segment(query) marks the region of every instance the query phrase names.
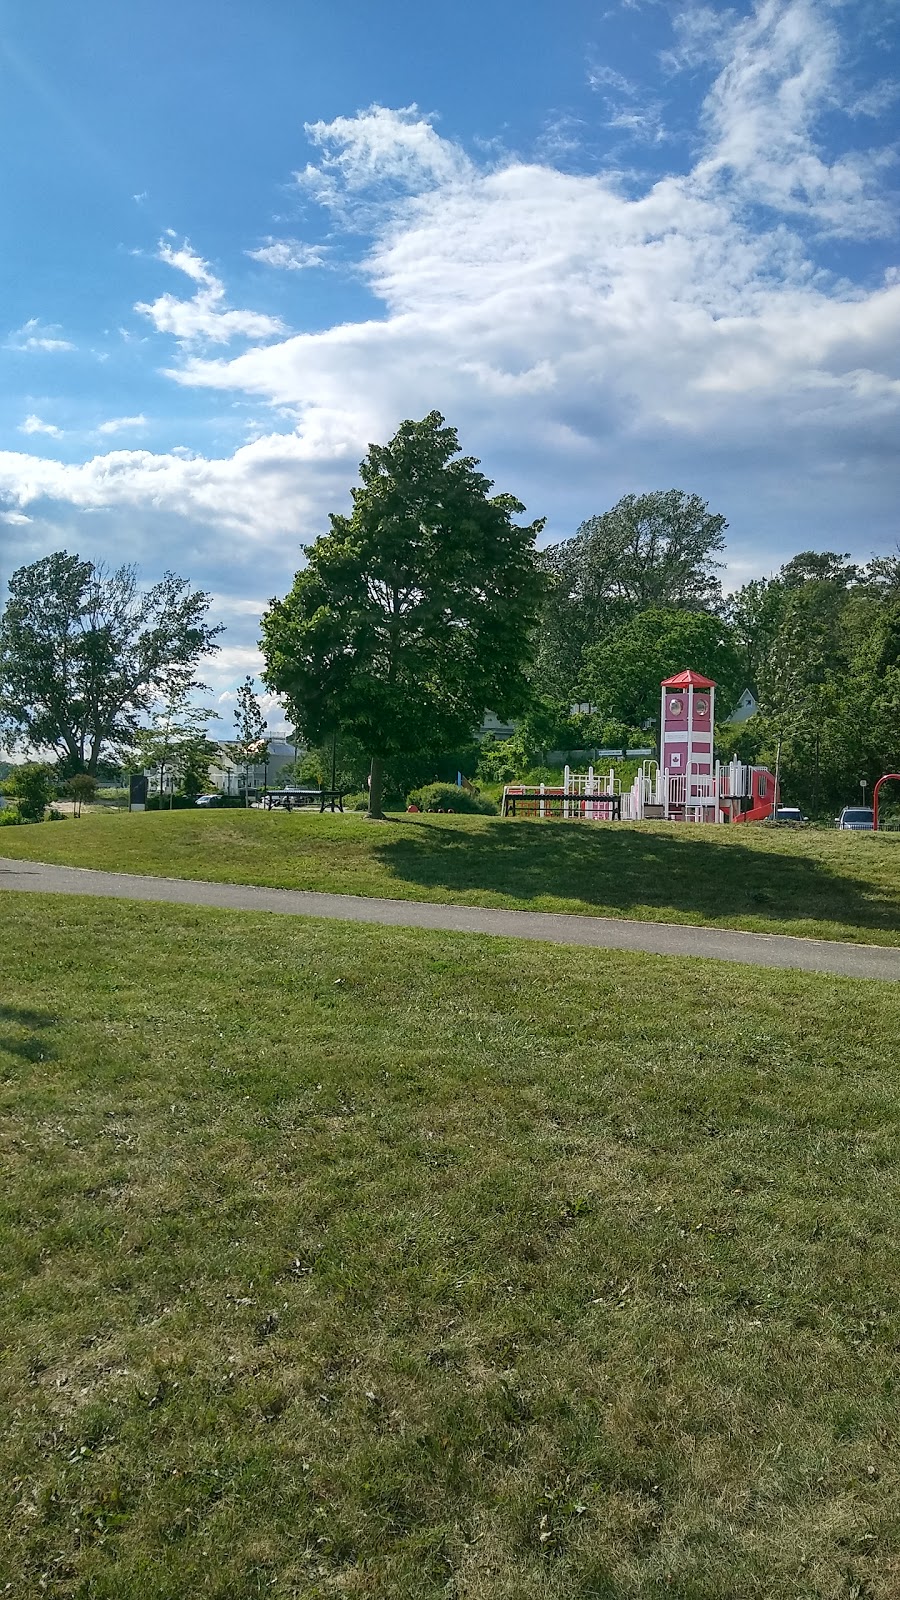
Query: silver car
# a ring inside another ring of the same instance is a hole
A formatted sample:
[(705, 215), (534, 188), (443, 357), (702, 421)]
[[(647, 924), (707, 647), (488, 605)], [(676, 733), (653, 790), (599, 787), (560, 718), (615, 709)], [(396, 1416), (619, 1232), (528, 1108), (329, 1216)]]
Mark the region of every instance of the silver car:
[(836, 821), (836, 827), (843, 830), (862, 831), (872, 831), (874, 827), (874, 813), (872, 807), (864, 806), (856, 806), (854, 807), (845, 807)]

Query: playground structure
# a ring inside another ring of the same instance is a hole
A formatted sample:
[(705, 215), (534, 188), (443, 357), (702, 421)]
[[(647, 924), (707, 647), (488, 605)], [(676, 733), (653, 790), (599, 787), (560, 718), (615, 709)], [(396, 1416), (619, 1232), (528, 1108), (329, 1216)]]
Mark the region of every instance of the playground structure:
[(873, 795), (873, 827), (874, 831), (879, 831), (879, 807), (880, 791), (883, 785), (889, 781), (895, 781), (900, 782), (900, 774), (896, 773), (886, 773), (876, 782)]
[(779, 798), (777, 782), (768, 769), (733, 760), (726, 764), (714, 760), (713, 745), (715, 683), (695, 672), (685, 671), (661, 683), (661, 763), (645, 759), (630, 788), (623, 793), (613, 768), (602, 774), (589, 767), (586, 773), (574, 773), (566, 765), (562, 787), (507, 785), (503, 791), (502, 814), (569, 818), (598, 821), (676, 820), (700, 823), (733, 823), (765, 820), (773, 815)]

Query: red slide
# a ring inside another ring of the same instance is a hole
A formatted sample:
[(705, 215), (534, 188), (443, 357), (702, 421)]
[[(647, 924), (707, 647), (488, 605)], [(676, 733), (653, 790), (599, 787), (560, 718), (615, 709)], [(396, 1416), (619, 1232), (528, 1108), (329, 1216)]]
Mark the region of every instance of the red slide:
[(776, 799), (775, 780), (771, 773), (763, 769), (758, 769), (753, 772), (752, 781), (752, 805), (750, 809), (736, 815), (732, 819), (734, 823), (762, 821), (771, 817), (775, 809)]

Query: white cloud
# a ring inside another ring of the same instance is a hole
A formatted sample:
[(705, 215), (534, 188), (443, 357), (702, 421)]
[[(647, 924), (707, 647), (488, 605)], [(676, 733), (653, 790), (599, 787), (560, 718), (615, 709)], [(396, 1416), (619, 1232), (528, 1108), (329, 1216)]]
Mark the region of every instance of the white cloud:
[(609, 65), (600, 63), (592, 65), (588, 72), (588, 81), (591, 88), (595, 90), (613, 90), (618, 93), (624, 94), (631, 98), (635, 97), (639, 94), (638, 86), (624, 75)]
[(103, 435), (113, 435), (123, 431), (143, 428), (146, 424), (148, 418), (142, 413), (136, 415), (115, 417), (107, 420), (98, 425), (97, 432)]
[(190, 300), (181, 300), (171, 294), (164, 294), (151, 303), (138, 302), (134, 309), (150, 320), (158, 332), (172, 334), (184, 345), (204, 341), (223, 345), (238, 337), (257, 340), (272, 338), (286, 331), (284, 323), (278, 318), (252, 311), (228, 308), (223, 284), (204, 259), (194, 252), (186, 241), (175, 249), (164, 240), (159, 243), (158, 259), (184, 273), (199, 286)]
[(309, 140), (323, 152), (320, 160), (295, 173), (295, 180), (320, 203), (346, 213), (348, 199), (374, 189), (417, 193), (427, 186), (442, 187), (471, 176), (471, 163), (459, 146), (438, 136), (431, 117), (422, 115), (414, 104), (398, 110), (376, 105), (355, 116), (304, 124)]
[[(117, 449), (80, 465), (0, 453), (0, 493), (20, 515), (46, 502), (84, 509), (141, 511), (168, 527), (212, 528), (221, 561), (253, 560), (253, 593), (264, 552), (266, 571), (296, 558), (291, 541), (321, 532), (328, 510), (346, 505), (357, 462), (370, 441), (387, 437), (402, 419), (440, 407), (501, 486), (518, 492), (535, 515), (549, 510), (555, 538), (629, 489), (678, 485), (707, 494), (732, 522), (735, 560), (777, 565), (788, 541), (844, 540), (850, 522), (863, 540), (893, 543), (900, 413), (900, 277), (853, 285), (826, 272), (816, 254), (816, 233), (838, 226), (865, 235), (887, 204), (876, 159), (826, 158), (814, 140), (821, 115), (833, 109), (842, 81), (834, 11), (822, 0), (760, 0), (750, 18), (692, 9), (681, 47), (715, 66), (693, 167), (638, 185), (614, 172), (567, 173), (550, 164), (488, 157), (478, 164), (416, 111), (376, 108), (311, 129), (320, 157), (303, 181), (348, 223), (371, 230), (358, 267), (381, 306), (373, 318), (277, 339), (229, 358), (188, 350), (169, 373), (182, 387), (252, 396), (296, 420), (287, 432), (267, 431), (227, 457)], [(189, 275), (198, 293), (179, 307), (175, 338), (190, 340), (185, 321), (226, 316), (222, 284), (203, 257), (173, 240), (161, 246), (161, 260)]]
[(274, 268), (295, 271), (322, 266), (325, 262), (325, 247), (305, 244), (295, 239), (275, 239), (270, 237), (264, 246), (245, 252), (251, 259)]
[(627, 106), (611, 107), (606, 126), (627, 134), (636, 141), (649, 144), (660, 144), (669, 139), (670, 135), (663, 118), (663, 107), (659, 101), (650, 100), (641, 106)]
[(56, 438), (62, 437), (62, 431), (56, 426), (43, 420), (34, 413), (28, 415), (20, 426), (19, 431), (27, 435), (43, 434)]
[(829, 234), (862, 238), (895, 232), (895, 206), (879, 189), (882, 172), (896, 158), (890, 148), (849, 152), (828, 161), (817, 146), (818, 125), (826, 112), (859, 110), (854, 91), (846, 74), (836, 16), (824, 0), (758, 0), (749, 16), (736, 20), (733, 13), (717, 14), (702, 6), (682, 12), (681, 25), (690, 65), (704, 55), (720, 67), (704, 108), (709, 147), (695, 174), (698, 183), (723, 184), (746, 200), (762, 204), (783, 215), (804, 217)]
[(0, 512), (0, 521), (12, 526), (23, 526), (30, 525), (33, 519), (24, 513), (13, 511)]
[(57, 324), (43, 325), (35, 318), (31, 318), (21, 327), (10, 334), (7, 342), (8, 348), (23, 351), (57, 352), (75, 350), (74, 343), (60, 336), (62, 332)]
[(165, 455), (142, 450), (115, 450), (82, 463), (69, 463), (13, 452), (0, 452), (0, 495), (17, 511), (48, 501), (64, 503), (81, 510), (151, 509), (157, 514), (187, 518), (234, 534), (272, 540), (322, 523), (321, 496), (324, 487), (333, 499), (352, 473), (357, 454), (340, 435), (336, 421), (330, 462), (325, 427), (322, 420), (309, 436), (273, 434), (244, 446), (228, 458), (208, 458), (177, 450)]

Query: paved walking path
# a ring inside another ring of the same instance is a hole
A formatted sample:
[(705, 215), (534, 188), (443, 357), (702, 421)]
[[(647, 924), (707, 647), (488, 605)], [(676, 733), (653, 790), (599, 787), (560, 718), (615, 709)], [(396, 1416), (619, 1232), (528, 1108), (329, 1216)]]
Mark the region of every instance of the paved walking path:
[(414, 901), (386, 899), (116, 873), (0, 858), (0, 890), (95, 896), (303, 916), (519, 938), (563, 944), (707, 959), (900, 982), (900, 948), (861, 945), (679, 924), (509, 910)]

